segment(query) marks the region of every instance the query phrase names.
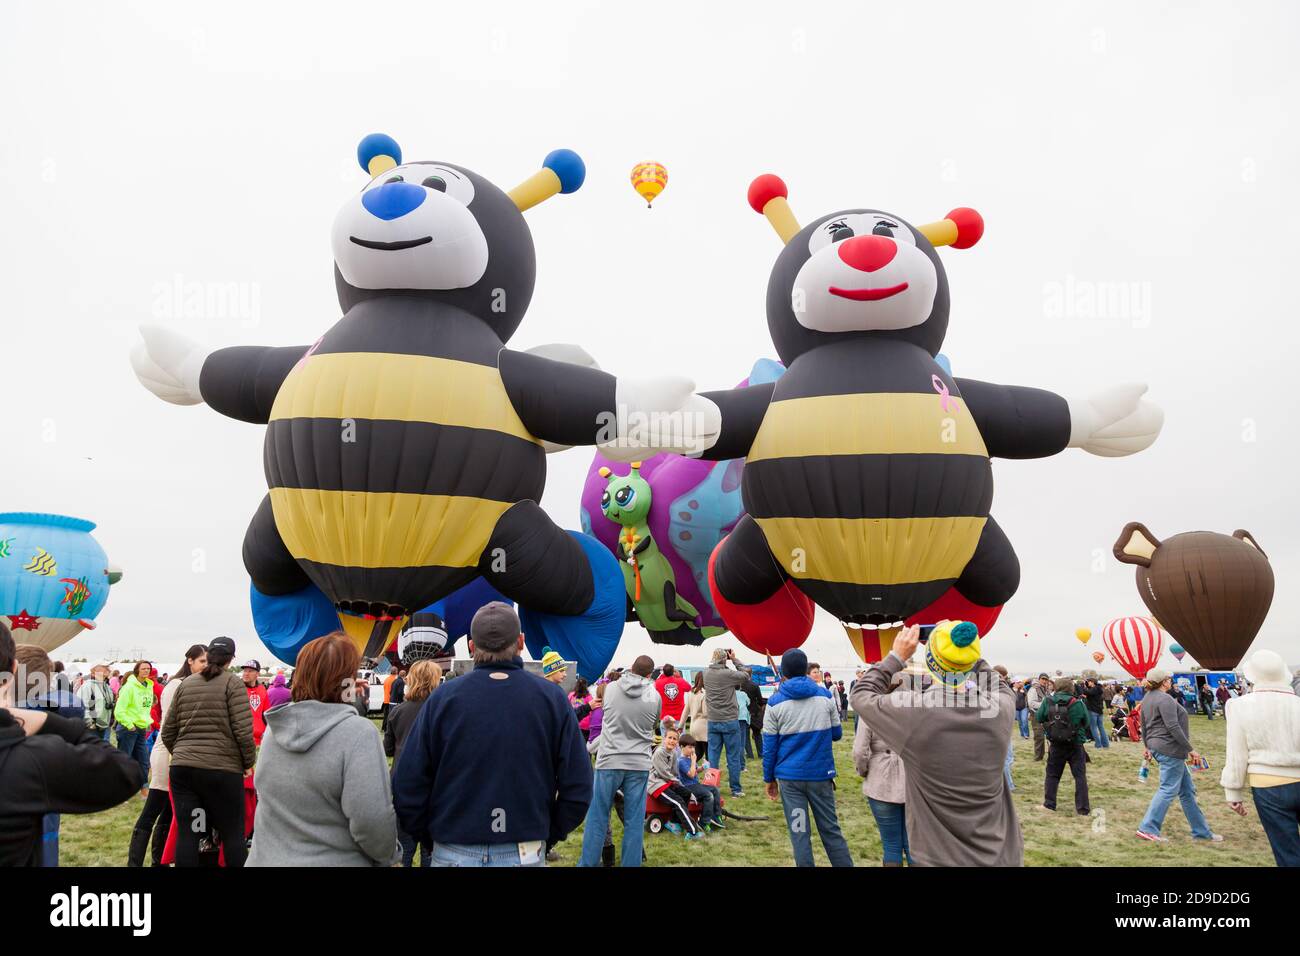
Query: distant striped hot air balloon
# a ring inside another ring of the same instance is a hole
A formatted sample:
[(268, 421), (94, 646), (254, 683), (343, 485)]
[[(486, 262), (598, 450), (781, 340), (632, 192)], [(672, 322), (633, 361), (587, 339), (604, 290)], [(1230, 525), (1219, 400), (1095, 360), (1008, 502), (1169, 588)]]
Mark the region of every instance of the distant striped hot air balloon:
[(1113, 620), (1106, 625), (1103, 631), (1103, 641), (1112, 658), (1136, 679), (1143, 680), (1150, 669), (1155, 666), (1163, 650), (1163, 634), (1159, 626), (1147, 617), (1125, 617)]
[(654, 200), (665, 188), (668, 180), (668, 175), (664, 166), (656, 162), (643, 162), (637, 164), (632, 170), (630, 178), (632, 186), (639, 195), (646, 200), (648, 209)]
[(1186, 652), (1179, 644), (1172, 644), (1170, 647), (1171, 654), (1180, 662), (1184, 659)]

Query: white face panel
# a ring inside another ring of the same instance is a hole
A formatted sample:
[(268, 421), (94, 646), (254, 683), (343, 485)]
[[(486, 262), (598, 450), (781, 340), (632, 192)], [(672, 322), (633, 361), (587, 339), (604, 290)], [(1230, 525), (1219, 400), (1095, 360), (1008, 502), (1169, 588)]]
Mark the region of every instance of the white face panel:
[[(468, 206), (474, 196), (474, 185), (463, 173), (441, 164), (411, 163), (383, 172), (341, 208), (333, 224), (332, 237), (333, 256), (345, 281), (356, 288), (446, 290), (470, 287), (481, 278), (488, 264), (488, 242)], [(401, 184), (401, 189), (378, 193), (390, 184)]]
[[(798, 322), (806, 328), (828, 332), (905, 329), (924, 323), (931, 313), (938, 284), (937, 271), (929, 258), (917, 247), (910, 229), (900, 220), (881, 213), (860, 213), (826, 218), (808, 237), (810, 256), (798, 272), (792, 290), (792, 307)], [(844, 246), (859, 237), (871, 237), (865, 254), (853, 254), (865, 245)]]

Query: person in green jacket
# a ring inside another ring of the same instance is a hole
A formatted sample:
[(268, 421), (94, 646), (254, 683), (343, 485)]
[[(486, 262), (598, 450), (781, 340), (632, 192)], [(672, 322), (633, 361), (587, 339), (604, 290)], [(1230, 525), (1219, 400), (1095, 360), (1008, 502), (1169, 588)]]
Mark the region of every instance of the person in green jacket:
[(121, 685), (114, 711), (115, 731), (118, 749), (138, 760), (148, 781), (150, 756), (146, 743), (152, 722), (151, 711), (154, 701), (153, 684), (149, 676), (153, 667), (150, 662), (142, 660), (137, 662), (132, 672)]
[(1090, 814), (1090, 804), (1086, 773), (1087, 756), (1083, 745), (1089, 740), (1089, 720), (1086, 706), (1082, 699), (1073, 696), (1073, 678), (1061, 677), (1055, 681), (1054, 692), (1041, 703), (1034, 717), (1044, 731), (1048, 746), (1043, 802), (1040, 809), (1052, 811), (1056, 809), (1058, 787), (1066, 765), (1070, 767), (1075, 786), (1075, 806), (1077, 814), (1086, 816)]

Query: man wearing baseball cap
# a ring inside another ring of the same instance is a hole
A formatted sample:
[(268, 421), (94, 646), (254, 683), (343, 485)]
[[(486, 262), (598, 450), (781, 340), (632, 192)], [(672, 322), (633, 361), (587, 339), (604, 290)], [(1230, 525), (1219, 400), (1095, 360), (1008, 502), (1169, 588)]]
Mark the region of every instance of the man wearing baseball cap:
[(1039, 674), (1036, 680), (1026, 688), (1026, 700), (1033, 737), (1034, 761), (1042, 761), (1045, 757), (1045, 745), (1044, 728), (1037, 720), (1036, 715), (1043, 701), (1050, 697), (1054, 691), (1053, 684), (1048, 674), (1044, 672)]
[(477, 867), (544, 866), (546, 844), (562, 841), (583, 819), (592, 795), (592, 770), (574, 712), (562, 687), (524, 670), (522, 658), (524, 640), (514, 607), (495, 601), (479, 609), (471, 622), (469, 647), (475, 666), (470, 673), (446, 683), (427, 699), (405, 743), (393, 777), (394, 804), (401, 831), (433, 842), (432, 865)]
[(259, 682), (261, 664), (255, 659), (250, 659), (241, 664), (241, 673), (246, 689), (253, 720), (254, 745), (260, 746), (266, 729), (265, 713), (269, 708), (269, 700), (267, 688)]

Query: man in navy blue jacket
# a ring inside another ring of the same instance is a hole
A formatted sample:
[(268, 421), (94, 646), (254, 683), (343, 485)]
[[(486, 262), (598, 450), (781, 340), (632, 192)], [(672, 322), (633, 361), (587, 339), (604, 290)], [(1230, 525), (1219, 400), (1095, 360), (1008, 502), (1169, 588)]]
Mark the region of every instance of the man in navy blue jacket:
[(510, 605), (494, 601), (479, 610), (471, 623), (469, 648), (476, 664), (473, 672), (443, 684), (427, 699), (404, 746), (393, 780), (394, 805), (402, 832), (427, 836), (433, 844), (432, 866), (545, 866), (545, 845), (563, 840), (584, 818), (592, 795), (593, 775), (582, 736), (565, 692), (557, 685), (524, 671), (521, 656), (524, 644), (517, 615)]
[(764, 716), (762, 762), (767, 794), (771, 800), (781, 799), (797, 866), (814, 866), (810, 827), (814, 820), (831, 866), (853, 866), (852, 859), (837, 820), (833, 780), (836, 775), (832, 744), (843, 736), (838, 710), (828, 690), (808, 676), (807, 654), (794, 648), (783, 655), (781, 663), (782, 683), (768, 702)]

